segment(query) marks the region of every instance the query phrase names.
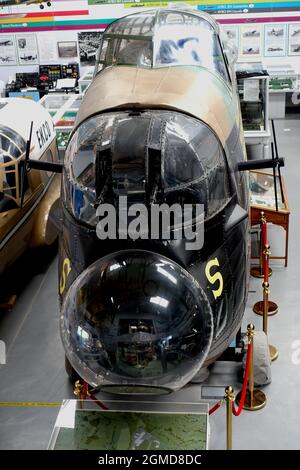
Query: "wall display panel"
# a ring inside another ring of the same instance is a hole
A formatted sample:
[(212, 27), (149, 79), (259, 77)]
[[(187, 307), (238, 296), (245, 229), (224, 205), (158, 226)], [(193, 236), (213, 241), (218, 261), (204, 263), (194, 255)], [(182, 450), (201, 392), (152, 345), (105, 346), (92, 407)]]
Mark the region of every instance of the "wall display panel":
[(3, 66), (11, 65), (15, 65), (17, 64), (17, 60), (15, 42), (15, 37), (12, 35), (0, 35), (0, 66), (5, 65)]
[(271, 24), (265, 25), (264, 32), (264, 55), (267, 57), (286, 56), (287, 34), (287, 29), (285, 24)]
[(24, 34), (16, 36), (16, 41), (19, 65), (35, 65), (39, 64), (38, 49), (37, 43), (37, 39), (35, 34)]
[(258, 24), (252, 24), (248, 25), (240, 25), (240, 56), (247, 59), (260, 57), (262, 52), (261, 49), (261, 39), (262, 25)]
[(289, 25), (289, 42), (288, 55), (300, 55), (300, 23), (297, 23)]

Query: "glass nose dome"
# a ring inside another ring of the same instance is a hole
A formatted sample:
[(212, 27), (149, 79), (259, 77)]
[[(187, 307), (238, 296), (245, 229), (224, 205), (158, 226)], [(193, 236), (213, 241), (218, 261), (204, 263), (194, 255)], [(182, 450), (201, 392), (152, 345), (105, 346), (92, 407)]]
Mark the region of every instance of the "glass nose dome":
[(112, 392), (121, 393), (166, 393), (181, 388), (192, 378), (202, 365), (208, 353), (212, 341), (213, 325), (211, 308), (204, 292), (191, 276), (177, 264), (164, 257), (150, 252), (129, 250), (109, 255), (97, 261), (82, 273), (71, 287), (64, 302), (60, 322), (62, 340), (67, 356), (73, 367), (83, 379), (93, 386)]

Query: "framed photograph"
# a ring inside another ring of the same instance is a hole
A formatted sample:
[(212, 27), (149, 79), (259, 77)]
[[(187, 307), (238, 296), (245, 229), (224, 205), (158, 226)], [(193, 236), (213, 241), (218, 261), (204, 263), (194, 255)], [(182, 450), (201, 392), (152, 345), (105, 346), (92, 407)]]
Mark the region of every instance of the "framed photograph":
[(290, 24), (289, 27), (289, 36), (288, 55), (292, 56), (299, 55), (300, 55), (300, 23), (296, 23), (294, 24)]
[(1, 33), (0, 38), (0, 66), (7, 66), (16, 65), (17, 63), (16, 51), (15, 46), (15, 40), (14, 36), (8, 35), (2, 35)]
[(78, 54), (77, 43), (76, 41), (63, 41), (57, 43), (58, 52), (58, 56), (61, 58), (72, 58), (77, 57)]
[(257, 24), (252, 24), (250, 25), (242, 25), (240, 28), (240, 56), (248, 59), (252, 58), (256, 58), (262, 55), (261, 46), (261, 25)]
[(238, 25), (223, 25), (222, 28), (224, 32), (224, 34), (227, 39), (227, 41), (233, 45), (238, 49), (239, 41), (239, 29)]
[(82, 32), (78, 33), (79, 52), (80, 56), (80, 64), (83, 66), (90, 66), (95, 65), (96, 57), (96, 53), (100, 45), (101, 38), (102, 36), (102, 32)]
[(25, 34), (16, 36), (16, 41), (18, 56), (19, 65), (36, 65), (39, 63), (38, 52), (37, 39), (35, 34)]
[(280, 24), (273, 24), (265, 25), (264, 34), (264, 55), (268, 57), (285, 56), (286, 54), (286, 42), (287, 37), (286, 30), (286, 25), (282, 23)]

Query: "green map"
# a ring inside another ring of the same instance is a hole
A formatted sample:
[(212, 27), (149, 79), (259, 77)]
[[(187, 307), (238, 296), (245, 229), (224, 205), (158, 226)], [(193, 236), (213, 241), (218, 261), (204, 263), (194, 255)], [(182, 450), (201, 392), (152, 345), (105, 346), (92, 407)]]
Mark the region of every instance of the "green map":
[(86, 410), (76, 410), (75, 429), (60, 428), (54, 448), (56, 450), (158, 450), (205, 450), (207, 438), (207, 414), (187, 414), (125, 412), (117, 411), (102, 412)]

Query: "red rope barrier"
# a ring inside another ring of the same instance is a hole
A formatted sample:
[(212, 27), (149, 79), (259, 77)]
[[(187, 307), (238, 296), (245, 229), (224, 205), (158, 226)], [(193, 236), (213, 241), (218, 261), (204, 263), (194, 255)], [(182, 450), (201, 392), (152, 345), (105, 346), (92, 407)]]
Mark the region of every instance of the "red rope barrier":
[(235, 417), (240, 415), (243, 408), (246, 394), (250, 368), (251, 359), (252, 347), (252, 342), (250, 342), (248, 346), (247, 356), (245, 374), (243, 386), (241, 396), (241, 400), (238, 409), (235, 408), (234, 402), (232, 402), (232, 411)]
[(84, 381), (82, 385), (82, 392), (81, 397), (84, 401), (87, 397), (88, 389), (88, 384)]
[(98, 406), (104, 410), (108, 410), (109, 408), (105, 405), (93, 395), (90, 395), (90, 399), (94, 401)]
[(264, 250), (264, 248), (267, 243), (267, 224), (265, 223), (260, 224), (263, 226), (261, 227), (262, 233), (262, 250)]
[(221, 400), (221, 401), (215, 404), (209, 411), (209, 416), (211, 415), (220, 408), (223, 402), (223, 400)]

